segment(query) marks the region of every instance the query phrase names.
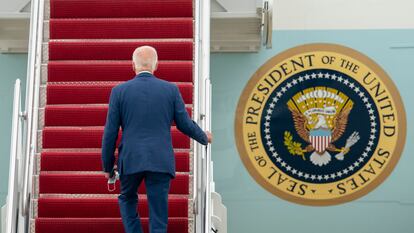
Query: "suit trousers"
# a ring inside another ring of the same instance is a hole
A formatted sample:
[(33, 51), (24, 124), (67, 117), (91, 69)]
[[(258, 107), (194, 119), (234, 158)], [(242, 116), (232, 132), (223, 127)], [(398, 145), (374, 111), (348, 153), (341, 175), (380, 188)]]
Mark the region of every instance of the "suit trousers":
[(168, 196), (170, 185), (171, 175), (167, 173), (153, 172), (146, 171), (127, 175), (120, 175), (121, 188), (121, 192), (118, 198), (123, 225), (126, 233), (143, 233), (142, 227), (139, 214), (137, 212), (138, 197), (137, 190), (142, 181), (145, 181), (149, 210), (149, 233), (167, 233), (168, 217)]

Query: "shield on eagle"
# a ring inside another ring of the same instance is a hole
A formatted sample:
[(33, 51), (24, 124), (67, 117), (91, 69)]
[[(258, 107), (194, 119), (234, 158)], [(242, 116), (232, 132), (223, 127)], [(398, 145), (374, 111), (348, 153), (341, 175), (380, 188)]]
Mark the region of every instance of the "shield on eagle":
[(315, 149), (318, 154), (323, 154), (331, 142), (332, 138), (332, 134), (331, 130), (327, 129), (318, 129), (314, 130), (310, 130), (309, 135), (309, 140)]

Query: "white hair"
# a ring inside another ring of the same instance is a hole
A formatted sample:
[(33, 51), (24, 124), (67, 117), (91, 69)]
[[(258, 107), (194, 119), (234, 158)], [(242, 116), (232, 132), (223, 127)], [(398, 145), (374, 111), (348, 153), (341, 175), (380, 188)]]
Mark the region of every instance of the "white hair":
[(143, 46), (136, 48), (134, 52), (132, 58), (136, 70), (140, 71), (144, 70), (148, 70), (152, 72), (155, 70), (157, 65), (158, 59), (157, 51), (153, 47), (149, 46)]

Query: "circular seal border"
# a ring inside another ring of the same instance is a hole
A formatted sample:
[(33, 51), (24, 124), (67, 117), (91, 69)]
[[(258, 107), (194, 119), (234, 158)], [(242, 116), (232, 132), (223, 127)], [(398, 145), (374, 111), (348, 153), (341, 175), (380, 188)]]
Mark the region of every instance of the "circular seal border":
[[(352, 201), (366, 195), (384, 182), (394, 169), (400, 158), (406, 141), (406, 114), (402, 99), (397, 88), (387, 73), (373, 60), (360, 52), (348, 47), (341, 45), (326, 43), (313, 43), (298, 46), (285, 50), (266, 61), (252, 76), (241, 93), (237, 106), (235, 116), (234, 127), (235, 139), (240, 158), (250, 174), (258, 184), (271, 193), (285, 200), (299, 204), (313, 206), (323, 206), (336, 205)], [(248, 157), (248, 153), (244, 144), (243, 137), (243, 118), (244, 110), (251, 92), (260, 79), (275, 65), (286, 59), (301, 53), (311, 52), (322, 51), (341, 53), (357, 60), (364, 64), (376, 73), (388, 89), (395, 103), (396, 111), (400, 113), (396, 119), (400, 125), (397, 136), (397, 141), (393, 155), (386, 168), (370, 183), (363, 188), (346, 196), (328, 199), (313, 200), (300, 198), (286, 193), (267, 184), (265, 180), (253, 166)]]

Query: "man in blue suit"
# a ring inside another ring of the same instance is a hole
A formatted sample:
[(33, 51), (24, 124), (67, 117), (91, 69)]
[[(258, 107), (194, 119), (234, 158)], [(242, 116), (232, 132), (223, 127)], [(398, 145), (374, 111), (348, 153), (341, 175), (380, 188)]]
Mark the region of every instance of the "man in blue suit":
[(134, 78), (113, 88), (110, 97), (108, 113), (102, 143), (102, 159), (104, 172), (107, 179), (114, 166), (115, 159), (114, 155), (119, 128), (122, 127), (122, 138), (118, 147), (119, 155), (117, 166), (119, 171), (121, 184), (121, 192), (118, 198), (124, 228), (127, 233), (139, 233), (143, 232), (137, 209), (138, 196), (137, 189), (141, 182), (145, 181), (150, 213), (150, 233), (166, 233), (168, 220), (168, 194), (170, 186), (170, 180), (175, 177), (175, 159), (171, 136), (171, 126), (174, 120), (178, 129), (203, 145), (207, 145), (211, 140), (211, 134), (202, 130), (195, 122), (191, 120), (186, 110), (185, 105), (178, 88), (175, 84), (156, 78), (153, 74), (157, 66), (157, 54), (154, 48), (147, 46), (143, 46), (136, 49), (133, 54), (133, 68), (136, 74)]

